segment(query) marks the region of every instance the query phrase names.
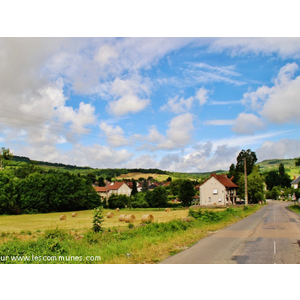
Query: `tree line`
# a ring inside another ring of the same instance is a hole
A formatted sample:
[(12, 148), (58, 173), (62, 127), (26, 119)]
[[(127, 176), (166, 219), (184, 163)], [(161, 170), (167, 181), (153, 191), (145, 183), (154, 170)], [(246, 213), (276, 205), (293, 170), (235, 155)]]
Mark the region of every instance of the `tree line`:
[(51, 169), (47, 171), (36, 166), (25, 163), (23, 163), (16, 168), (9, 168), (5, 169), (0, 172), (0, 214), (42, 213), (79, 210), (92, 209), (102, 204), (99, 196), (95, 191), (87, 178), (66, 172), (57, 171)]

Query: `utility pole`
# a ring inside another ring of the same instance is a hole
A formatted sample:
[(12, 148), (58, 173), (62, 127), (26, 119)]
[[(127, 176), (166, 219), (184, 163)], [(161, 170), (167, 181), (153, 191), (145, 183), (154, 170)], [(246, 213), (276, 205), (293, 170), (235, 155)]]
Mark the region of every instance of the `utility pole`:
[(247, 179), (247, 172), (246, 161), (246, 157), (244, 157), (244, 168), (245, 184), (245, 205), (248, 205), (248, 194)]

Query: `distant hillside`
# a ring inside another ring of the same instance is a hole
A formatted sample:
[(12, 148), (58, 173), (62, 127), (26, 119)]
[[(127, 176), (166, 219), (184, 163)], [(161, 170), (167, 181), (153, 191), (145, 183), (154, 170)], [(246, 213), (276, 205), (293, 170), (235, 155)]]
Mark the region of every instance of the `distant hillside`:
[[(16, 165), (20, 163), (30, 163), (45, 168), (52, 168), (59, 169), (63, 171), (67, 171), (73, 173), (79, 173), (83, 175), (87, 175), (89, 173), (93, 173), (97, 176), (116, 178), (120, 179), (142, 177), (148, 178), (150, 176), (158, 180), (166, 180), (166, 178), (170, 176), (174, 179), (176, 178), (185, 179), (193, 179), (195, 180), (202, 179), (209, 176), (212, 173), (223, 173), (227, 172), (223, 170), (219, 170), (208, 172), (191, 173), (179, 172), (171, 172), (158, 169), (142, 169), (138, 168), (132, 169), (128, 169), (124, 168), (120, 169), (116, 168), (114, 169), (110, 168), (102, 169), (87, 167), (80, 167), (75, 165), (71, 165), (60, 163), (55, 163), (42, 161), (32, 160), (30, 158), (21, 156), (13, 156), (13, 158), (9, 165)], [(145, 174), (145, 176), (142, 175)]]
[(256, 164), (260, 166), (260, 171), (263, 173), (268, 172), (272, 170), (278, 170), (278, 169), (281, 162), (284, 166), (286, 171), (291, 177), (295, 176), (299, 176), (300, 172), (300, 167), (296, 167), (295, 164), (295, 160), (293, 159), (272, 159), (268, 160), (265, 160)]

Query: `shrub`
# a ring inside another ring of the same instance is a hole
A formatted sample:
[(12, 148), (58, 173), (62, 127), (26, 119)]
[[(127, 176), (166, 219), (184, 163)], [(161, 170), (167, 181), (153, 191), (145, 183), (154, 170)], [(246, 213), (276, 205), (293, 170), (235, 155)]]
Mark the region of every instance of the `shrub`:
[(103, 207), (101, 206), (95, 209), (94, 210), (93, 226), (92, 228), (94, 232), (98, 232), (103, 231), (102, 227), (101, 223), (102, 224), (104, 220), (103, 213)]

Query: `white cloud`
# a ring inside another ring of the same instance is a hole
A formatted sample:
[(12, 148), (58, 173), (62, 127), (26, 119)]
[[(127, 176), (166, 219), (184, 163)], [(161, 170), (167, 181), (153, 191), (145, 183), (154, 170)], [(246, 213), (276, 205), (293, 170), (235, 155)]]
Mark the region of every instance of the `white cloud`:
[(229, 120), (223, 119), (219, 119), (221, 120), (208, 120), (203, 123), (205, 125), (222, 126), (231, 126), (235, 124), (236, 122), (236, 120), (232, 120), (228, 119)]
[(210, 140), (209, 142), (198, 144), (186, 154), (182, 156), (178, 154), (169, 154), (163, 157), (160, 162), (160, 168), (172, 171), (193, 172), (206, 172), (213, 171), (221, 169), (224, 170), (228, 170), (231, 164), (235, 162), (239, 149), (239, 147), (231, 147), (227, 145), (219, 145), (215, 146)]
[(231, 129), (235, 132), (239, 134), (254, 134), (256, 131), (264, 129), (266, 127), (264, 122), (254, 114), (240, 113), (237, 118), (234, 127)]
[(187, 113), (174, 117), (169, 124), (169, 129), (167, 129), (166, 134), (166, 140), (163, 142), (157, 145), (157, 148), (162, 149), (175, 149), (183, 147), (190, 141), (191, 137), (191, 132), (194, 128), (193, 123), (193, 115), (189, 113)]
[(60, 122), (66, 123), (71, 122), (71, 124), (70, 128), (71, 128), (73, 132), (80, 134), (81, 133), (86, 133), (88, 132), (85, 128), (86, 125), (94, 124), (96, 120), (95, 111), (95, 107), (90, 104), (86, 104), (82, 102), (79, 104), (79, 108), (74, 110), (74, 108), (69, 106), (62, 106), (57, 109), (57, 115)]
[(129, 142), (129, 141), (125, 139), (123, 130), (120, 126), (116, 126), (114, 127), (109, 125), (105, 122), (101, 122), (99, 126), (101, 130), (103, 130), (106, 136), (108, 142), (110, 146), (114, 147), (118, 147), (127, 145)]
[(110, 102), (108, 106), (108, 111), (112, 114), (116, 116), (120, 116), (125, 115), (129, 113), (136, 113), (140, 111), (145, 109), (150, 103), (150, 99), (146, 98), (142, 99), (141, 97), (147, 97), (149, 92), (149, 88), (148, 83), (144, 79), (143, 83), (140, 76), (135, 76), (134, 78), (128, 79), (123, 80), (117, 77), (114, 81), (111, 88), (111, 94), (117, 99)]
[(294, 139), (282, 139), (278, 141), (267, 141), (262, 144), (256, 151), (257, 156), (259, 161), (261, 161), (267, 159), (272, 159), (276, 158), (277, 159), (282, 158), (282, 159), (286, 158), (290, 158), (299, 157), (300, 149), (300, 140)]
[(209, 91), (203, 87), (201, 88), (196, 91), (195, 98), (196, 99), (198, 100), (200, 105), (204, 105), (207, 101), (208, 97), (208, 93)]
[(244, 104), (250, 104), (253, 109), (257, 110), (260, 115), (270, 122), (280, 124), (293, 122), (298, 123), (300, 122), (299, 116), (300, 114), (300, 76), (293, 79), (295, 71), (299, 68), (296, 63), (289, 63), (280, 69), (278, 76), (275, 78), (273, 87), (261, 86), (256, 91), (245, 93), (243, 100)]
[(192, 106), (194, 101), (194, 97), (189, 97), (188, 99), (184, 99), (182, 96), (180, 99), (178, 95), (174, 97), (169, 99), (167, 103), (163, 106), (162, 106), (160, 110), (165, 111), (170, 111), (174, 113), (178, 114), (186, 112), (190, 110)]
[(215, 51), (219, 52), (227, 49), (233, 56), (240, 55), (244, 55), (250, 53), (261, 54), (270, 54), (276, 53), (280, 56), (284, 58), (300, 58), (300, 38), (296, 37), (288, 38), (283, 38), (273, 37), (265, 38), (261, 37), (257, 38), (229, 38), (218, 38), (211, 41), (209, 48), (210, 51)]
[(199, 104), (199, 105), (203, 105), (207, 102), (209, 90), (208, 90), (203, 87), (196, 90), (195, 96), (192, 96), (186, 99), (185, 100), (182, 96), (181, 99), (178, 95), (172, 98), (170, 98), (166, 104), (159, 109), (162, 111), (170, 111), (174, 113), (179, 114), (189, 112), (192, 108), (192, 107), (196, 100), (198, 100)]

